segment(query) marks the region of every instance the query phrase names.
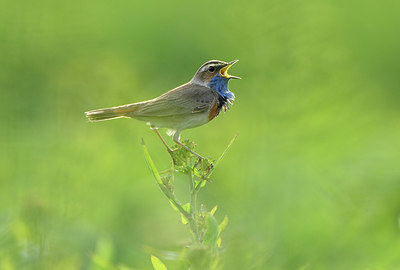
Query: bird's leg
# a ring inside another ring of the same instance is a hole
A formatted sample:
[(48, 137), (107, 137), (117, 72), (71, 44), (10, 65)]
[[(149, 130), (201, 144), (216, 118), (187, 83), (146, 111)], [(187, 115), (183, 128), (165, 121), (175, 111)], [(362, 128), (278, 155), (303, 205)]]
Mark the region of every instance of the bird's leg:
[(153, 129), (156, 133), (164, 145), (167, 149), (167, 151), (171, 154), (173, 151), (168, 145), (163, 138), (159, 132), (157, 128), (153, 128)]
[(200, 155), (197, 153), (193, 151), (188, 147), (180, 142), (179, 139), (180, 135), (177, 131), (173, 137), (173, 141), (175, 142), (186, 149), (187, 150), (196, 156), (201, 160), (202, 159), (206, 159), (204, 158)]

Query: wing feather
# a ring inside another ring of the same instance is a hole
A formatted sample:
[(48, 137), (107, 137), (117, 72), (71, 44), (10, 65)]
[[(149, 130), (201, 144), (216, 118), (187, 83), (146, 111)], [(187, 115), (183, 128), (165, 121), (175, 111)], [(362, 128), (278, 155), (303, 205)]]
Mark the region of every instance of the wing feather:
[(177, 115), (197, 113), (210, 109), (216, 97), (216, 92), (210, 88), (203, 86), (188, 83), (172, 90), (152, 100), (142, 103), (140, 108), (134, 112), (134, 116), (141, 116), (160, 117)]

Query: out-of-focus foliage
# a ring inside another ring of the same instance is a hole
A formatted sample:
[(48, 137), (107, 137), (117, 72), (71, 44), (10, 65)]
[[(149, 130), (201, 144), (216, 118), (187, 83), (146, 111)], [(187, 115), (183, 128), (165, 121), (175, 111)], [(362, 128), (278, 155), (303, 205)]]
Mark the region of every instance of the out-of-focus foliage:
[[(168, 203), (161, 195), (145, 163), (140, 143), (144, 137), (156, 164), (167, 168), (168, 155), (158, 139), (144, 123), (125, 119), (89, 124), (84, 118), (83, 111), (150, 99), (189, 80), (200, 65), (209, 59), (240, 60), (229, 72), (244, 79), (231, 82), (230, 88), (237, 96), (232, 109), (205, 126), (183, 132), (182, 136), (196, 141), (198, 153), (218, 156), (235, 133), (240, 132), (237, 141), (213, 175), (213, 182), (200, 198), (209, 210), (218, 203), (217, 220), (229, 215), (229, 225), (223, 235), (225, 249), (222, 255), (224, 269), (396, 269), (400, 267), (400, 246), (398, 217), (400, 212), (400, 132), (399, 81), (400, 63), (399, 2), (393, 1), (186, 1), (19, 1), (4, 0), (0, 7), (0, 269), (153, 269), (150, 259), (151, 249), (172, 250), (187, 241), (187, 235)], [(176, 193), (185, 193), (187, 177), (176, 178)], [(168, 253), (161, 259), (168, 264)]]
[[(227, 215), (220, 224), (214, 216), (218, 206), (214, 207), (208, 212), (206, 206), (197, 200), (200, 191), (207, 183), (211, 182), (210, 177), (213, 171), (234, 142), (237, 137), (236, 134), (222, 154), (215, 163), (211, 160), (200, 156), (195, 151), (195, 143), (189, 140), (182, 141), (180, 145), (176, 144), (171, 148), (166, 145), (166, 149), (170, 157), (171, 161), (168, 169), (160, 171), (157, 167), (152, 158), (143, 139), (142, 146), (146, 162), (154, 177), (156, 183), (175, 211), (180, 213), (182, 223), (186, 228), (190, 236), (190, 241), (181, 247), (181, 251), (175, 257), (173, 269), (213, 270), (221, 268), (219, 264), (222, 246), (222, 242), (221, 233), (225, 230), (228, 223)], [(175, 192), (175, 175), (178, 173), (188, 176), (187, 183), (188, 191), (185, 197), (190, 198), (183, 201)], [(151, 255), (151, 258), (154, 270), (163, 270), (167, 268), (158, 257)], [(171, 254), (175, 251), (163, 251)]]

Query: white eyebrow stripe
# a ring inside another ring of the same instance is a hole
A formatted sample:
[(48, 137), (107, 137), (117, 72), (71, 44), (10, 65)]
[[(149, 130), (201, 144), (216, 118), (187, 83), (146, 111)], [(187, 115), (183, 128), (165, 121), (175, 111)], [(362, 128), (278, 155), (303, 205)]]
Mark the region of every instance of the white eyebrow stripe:
[(209, 66), (210, 65), (206, 65), (201, 68), (201, 72), (203, 72), (207, 70)]

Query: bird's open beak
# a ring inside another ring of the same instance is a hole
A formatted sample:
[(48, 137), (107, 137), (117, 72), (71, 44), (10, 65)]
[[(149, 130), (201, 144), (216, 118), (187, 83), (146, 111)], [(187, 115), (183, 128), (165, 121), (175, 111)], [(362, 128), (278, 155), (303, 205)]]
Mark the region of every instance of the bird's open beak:
[(219, 72), (221, 76), (226, 78), (233, 79), (241, 79), (240, 77), (229, 75), (227, 72), (230, 67), (234, 64), (240, 60), (235, 60), (233, 61), (232, 61), (228, 63), (222, 68), (221, 68)]

